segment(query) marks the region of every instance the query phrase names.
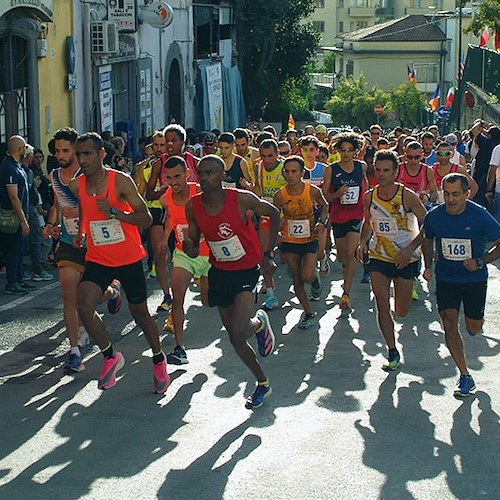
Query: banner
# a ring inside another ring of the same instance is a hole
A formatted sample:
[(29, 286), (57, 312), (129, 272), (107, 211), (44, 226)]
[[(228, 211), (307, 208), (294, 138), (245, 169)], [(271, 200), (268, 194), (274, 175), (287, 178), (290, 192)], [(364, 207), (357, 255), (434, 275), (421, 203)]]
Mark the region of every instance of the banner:
[(213, 129), (215, 128), (223, 131), (223, 99), (222, 76), (221, 63), (217, 63), (213, 64), (209, 64), (206, 68), (207, 85), (210, 123), (210, 128)]

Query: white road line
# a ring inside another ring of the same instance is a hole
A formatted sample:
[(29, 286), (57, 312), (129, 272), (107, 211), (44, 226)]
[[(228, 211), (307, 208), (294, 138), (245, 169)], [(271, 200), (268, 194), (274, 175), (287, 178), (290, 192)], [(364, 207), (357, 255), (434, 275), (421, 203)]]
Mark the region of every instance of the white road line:
[(44, 286), (40, 288), (35, 291), (30, 292), (25, 296), (20, 297), (4, 305), (0, 306), (0, 312), (8, 310), (21, 305), (42, 294), (59, 286), (59, 281), (57, 280), (50, 284)]

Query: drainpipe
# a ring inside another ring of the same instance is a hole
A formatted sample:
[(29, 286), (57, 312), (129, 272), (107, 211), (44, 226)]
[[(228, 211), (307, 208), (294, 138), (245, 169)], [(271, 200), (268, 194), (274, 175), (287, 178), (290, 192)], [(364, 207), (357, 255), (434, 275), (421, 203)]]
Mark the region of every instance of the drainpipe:
[(91, 19), (91, 6), (88, 4), (84, 4), (83, 42), (84, 77), (85, 101), (85, 130), (93, 130), (92, 121), (93, 94), (92, 75), (93, 68), (92, 66), (91, 43), (91, 33), (90, 29)]

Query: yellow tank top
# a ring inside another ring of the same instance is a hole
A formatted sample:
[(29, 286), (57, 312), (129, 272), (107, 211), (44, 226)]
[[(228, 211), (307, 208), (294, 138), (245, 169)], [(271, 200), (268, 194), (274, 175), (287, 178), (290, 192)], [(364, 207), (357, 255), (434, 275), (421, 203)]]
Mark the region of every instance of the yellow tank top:
[[(418, 221), (414, 214), (406, 212), (403, 203), (403, 194), (404, 188), (402, 184), (397, 183), (398, 188), (395, 195), (389, 200), (384, 200), (379, 197), (378, 192), (379, 186), (375, 187), (372, 194), (372, 200), (370, 206), (370, 212), (372, 221), (373, 235), (369, 247), (369, 257), (383, 261), (392, 263), (396, 262), (400, 250), (407, 246), (418, 234)], [(414, 262), (418, 260), (418, 252), (415, 252), (409, 262)]]
[[(146, 182), (147, 183), (148, 182), (152, 172), (152, 162), (150, 162), (144, 167), (143, 171), (143, 175)], [(152, 200), (154, 201), (146, 200), (146, 205), (150, 208), (163, 208), (162, 204), (161, 203), (158, 198), (158, 200)], [(158, 180), (156, 185), (156, 189), (159, 190), (161, 187), (159, 180)]]
[(258, 165), (258, 184), (261, 190), (261, 196), (264, 200), (272, 202), (275, 193), (282, 187), (287, 184), (282, 172), (283, 168), (283, 161), (280, 161), (272, 171), (267, 171), (264, 166), (261, 160)]
[(246, 160), (248, 169), (252, 182), (253, 183), (255, 184), (256, 180), (255, 175), (255, 163), (253, 157), (253, 148), (249, 147), (247, 152), (244, 158)]
[(311, 197), (311, 185), (304, 182), (304, 188), (302, 193), (298, 195), (289, 195), (286, 185), (280, 188), (283, 202), (284, 224), (282, 230), (282, 237), (284, 242), (302, 244), (317, 240), (319, 236), (313, 232), (315, 224), (315, 218), (313, 201)]

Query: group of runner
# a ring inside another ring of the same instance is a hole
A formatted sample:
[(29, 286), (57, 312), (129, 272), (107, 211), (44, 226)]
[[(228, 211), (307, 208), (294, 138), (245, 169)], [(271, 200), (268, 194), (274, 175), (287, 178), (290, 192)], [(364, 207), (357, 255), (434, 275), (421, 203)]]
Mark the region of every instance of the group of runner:
[[(124, 356), (113, 348), (96, 307), (106, 299), (111, 314), (120, 309), (122, 288), (127, 297), (130, 313), (145, 333), (153, 358), (153, 392), (164, 393), (170, 382), (166, 363), (186, 364), (188, 360), (184, 342), (184, 301), (191, 279), (200, 284), (202, 303), (218, 307), (220, 317), (238, 356), (254, 375), (258, 384), (246, 401), (247, 408), (258, 408), (271, 393), (271, 386), (249, 341), (255, 334), (259, 355), (266, 357), (274, 350), (275, 338), (268, 312), (280, 307), (273, 280), (276, 251), (287, 265), (303, 313), (297, 327), (305, 329), (317, 326), (317, 316), (310, 303), (322, 299), (322, 279), (329, 273), (332, 246), (342, 267), (343, 292), (338, 305), (347, 314), (353, 306), (350, 296), (358, 259), (365, 266), (362, 282), (370, 280), (376, 303), (378, 324), (389, 350), (385, 371), (396, 370), (400, 362), (390, 304), (390, 286), (394, 285), (395, 315), (405, 317), (415, 296), (414, 283), (421, 270), (420, 245), (423, 250), (426, 280), (432, 279), (434, 259), (438, 308), (443, 324), (446, 343), (461, 374), (455, 396), (465, 397), (476, 387), (466, 365), (462, 338), (458, 326), (458, 313), (463, 302), (468, 333), (474, 335), (482, 331), (487, 283), (486, 264), (500, 257), (500, 225), (484, 208), (467, 199), (478, 187), (465, 168), (449, 161), (453, 154), (450, 143), (435, 139), (436, 164), (428, 166), (424, 163), (426, 132), (405, 142), (402, 154), (377, 146), (375, 132), (370, 139), (352, 131), (328, 137), (322, 129), (300, 137), (295, 129), (278, 138), (271, 132), (262, 132), (252, 146), (249, 132), (243, 129), (217, 136), (218, 153), (195, 157), (186, 146), (186, 133), (181, 126), (174, 124), (152, 135), (153, 155), (136, 166), (132, 177), (105, 167), (102, 139), (95, 132), (79, 135), (70, 128), (55, 133), (56, 155), (61, 167), (51, 174), (56, 198), (44, 234), (59, 239), (57, 258), (64, 304), (64, 318), (72, 350), (66, 369), (77, 373), (83, 369), (78, 335), (86, 331), (102, 351), (104, 362), (97, 386), (106, 390), (116, 384), (116, 373), (124, 366)], [(163, 328), (175, 334), (175, 349), (165, 357), (156, 323), (147, 310), (146, 280), (141, 260), (146, 256), (139, 229), (148, 227), (150, 249), (164, 297), (158, 311), (170, 311)], [(261, 274), (266, 295), (262, 306), (253, 314), (256, 289)], [(165, 266), (168, 257), (172, 263), (170, 277)], [(494, 242), (487, 252), (486, 242)]]

